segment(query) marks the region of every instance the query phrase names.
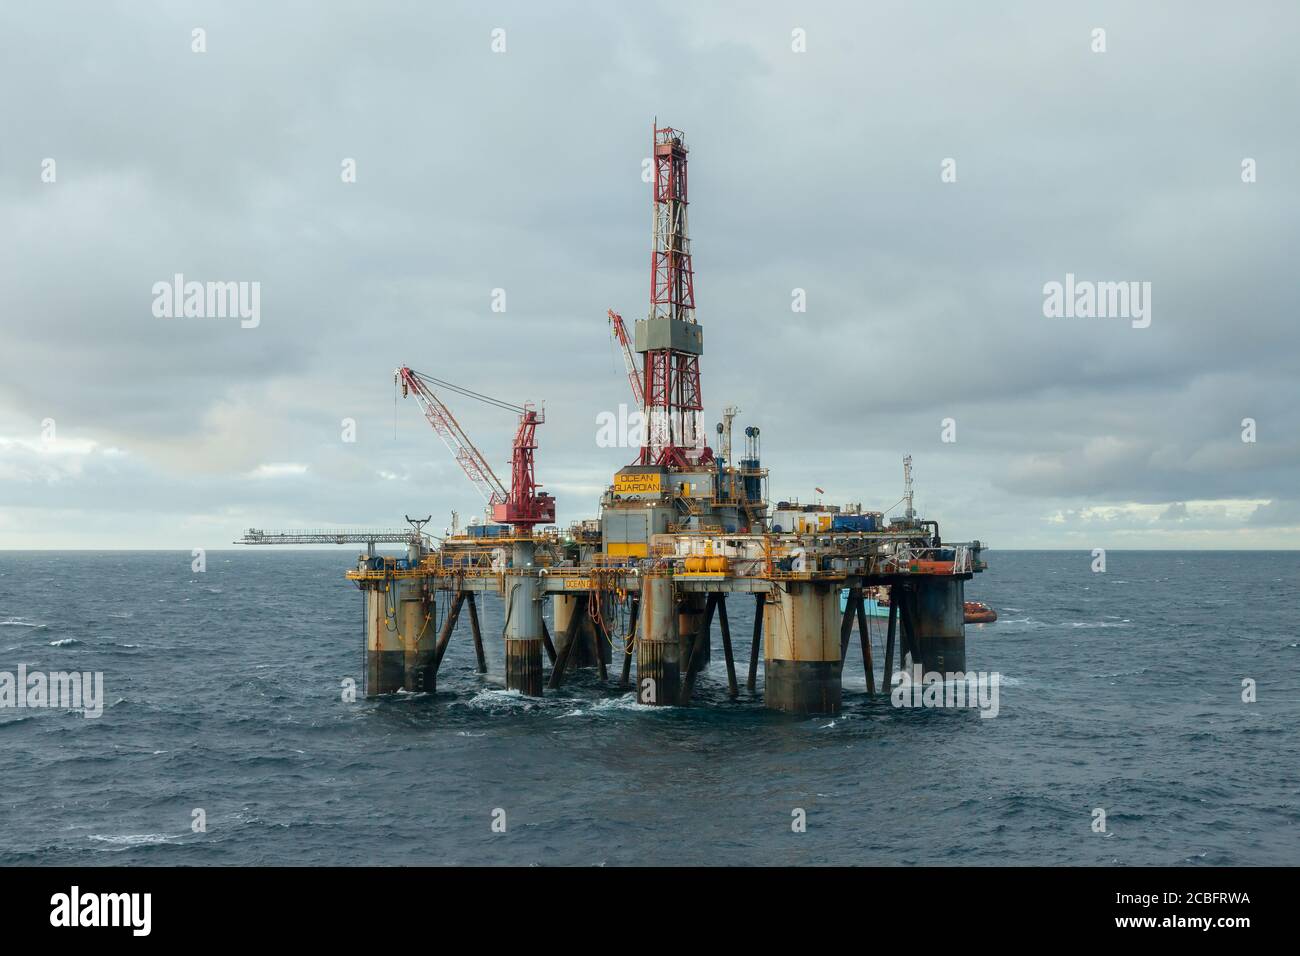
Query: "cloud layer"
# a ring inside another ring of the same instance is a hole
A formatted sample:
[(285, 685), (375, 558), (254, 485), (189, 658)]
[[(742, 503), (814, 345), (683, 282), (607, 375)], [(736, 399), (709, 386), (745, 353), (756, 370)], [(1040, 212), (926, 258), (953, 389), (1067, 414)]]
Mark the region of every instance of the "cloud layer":
[[(1031, 4), (825, 4), (797, 14), (786, 5), (501, 6), (376, 4), (359, 11), (286, 4), (51, 4), (0, 11), (0, 76), (7, 88), (0, 181), (0, 547), (217, 547), (252, 526), (395, 525), (404, 513), (475, 514), (478, 500), (411, 401), (393, 403), (392, 369), (404, 363), (510, 401), (546, 401), (538, 469), (565, 522), (593, 514), (600, 489), (631, 452), (596, 447), (596, 415), (631, 399), (604, 320), (606, 307), (636, 318), (648, 302), (649, 194), (640, 176), (653, 117), (686, 130), (691, 150), (691, 211), (708, 422), (730, 403), (762, 430), (774, 497), (850, 499), (885, 508), (901, 497), (901, 455), (915, 456), (919, 506), (953, 535), (1010, 547), (1295, 547), (1300, 540), (1300, 365), (1294, 318), (1299, 220), (1293, 7), (1243, 12), (1209, 4), (1104, 5), (1085, 14)], [(262, 323), (153, 317), (151, 287), (174, 276), (261, 282)], [(1065, 277), (1152, 283), (1153, 323), (1043, 317), (1043, 285)], [(505, 461), (514, 424), (507, 412), (451, 403), (493, 463)], [(1106, 53), (1091, 52), (1093, 28), (1106, 29)], [(191, 52), (193, 28), (206, 30), (206, 53)], [(791, 312), (792, 290), (806, 290), (807, 312)], [(791, 51), (793, 29), (806, 30), (807, 53)], [(944, 159), (956, 160), (957, 182), (940, 181)], [(506, 312), (492, 312), (492, 289), (506, 290)], [(356, 160), (357, 182), (341, 181), (343, 160)], [(506, 30), (506, 53), (489, 47), (496, 27)], [(56, 160), (57, 181), (42, 182), (44, 159)], [(1241, 441), (1245, 418), (1256, 421), (1256, 442)], [(1241, 182), (1248, 156), (1259, 180)], [(948, 417), (958, 440), (940, 441)]]

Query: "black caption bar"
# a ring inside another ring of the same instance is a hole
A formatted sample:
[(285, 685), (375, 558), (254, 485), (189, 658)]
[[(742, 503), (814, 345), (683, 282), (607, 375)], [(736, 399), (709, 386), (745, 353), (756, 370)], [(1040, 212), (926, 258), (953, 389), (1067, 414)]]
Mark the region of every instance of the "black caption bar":
[(0, 908), (7, 938), (76, 936), (77, 945), (110, 940), (129, 945), (183, 941), (218, 942), (277, 939), (334, 943), (383, 937), (383, 945), (431, 942), (436, 933), (471, 926), (523, 929), (522, 921), (542, 920), (565, 899), (584, 901), (579, 911), (596, 920), (605, 914), (617, 927), (620, 911), (648, 892), (661, 903), (672, 898), (673, 927), (686, 915), (704, 932), (734, 940), (766, 933), (784, 912), (804, 927), (810, 912), (798, 908), (815, 903), (819, 912), (868, 922), (873, 940), (886, 936), (912, 939), (997, 924), (1010, 928), (1049, 930), (1071, 940), (1082, 937), (1186, 939), (1193, 935), (1228, 943), (1261, 929), (1277, 931), (1288, 923), (1281, 913), (1296, 870), (1175, 868), (1146, 869), (948, 868), (774, 869), (209, 868), (16, 868), (0, 870)]

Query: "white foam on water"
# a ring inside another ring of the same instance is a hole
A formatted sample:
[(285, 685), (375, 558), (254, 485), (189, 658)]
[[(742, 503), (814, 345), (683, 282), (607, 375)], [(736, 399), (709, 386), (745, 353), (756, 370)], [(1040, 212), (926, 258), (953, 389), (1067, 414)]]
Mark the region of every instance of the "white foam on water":
[(45, 629), (47, 625), (40, 623), (35, 623), (26, 621), (16, 618), (11, 618), (0, 622), (0, 626), (15, 626), (26, 627), (36, 629)]
[(672, 710), (672, 708), (660, 708), (639, 702), (635, 693), (629, 692), (617, 697), (603, 697), (556, 715), (556, 720), (568, 717), (601, 717), (606, 714), (629, 713), (650, 713), (661, 710)]
[(66, 638), (49, 642), (49, 646), (54, 647), (60, 647), (80, 645), (82, 642), (76, 639), (70, 638)]
[(532, 710), (542, 705), (541, 700), (523, 696), (516, 690), (494, 689), (479, 690), (470, 700), (453, 702), (451, 706), (463, 706), (475, 710), (487, 711), (500, 710)]
[(124, 848), (132, 846), (162, 844), (179, 842), (181, 837), (177, 835), (155, 833), (151, 834), (121, 834), (89, 835), (89, 839)]
[(656, 712), (674, 709), (670, 708), (643, 704), (638, 701), (634, 692), (629, 692), (621, 696), (602, 699), (593, 703), (590, 708), (593, 713), (618, 712)]

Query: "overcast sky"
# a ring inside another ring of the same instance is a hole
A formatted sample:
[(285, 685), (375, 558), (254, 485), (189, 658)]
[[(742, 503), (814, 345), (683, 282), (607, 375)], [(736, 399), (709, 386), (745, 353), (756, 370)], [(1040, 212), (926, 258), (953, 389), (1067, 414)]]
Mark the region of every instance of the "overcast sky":
[[(0, 548), (218, 548), (250, 527), (400, 526), (403, 514), (479, 514), (482, 503), (410, 399), (395, 403), (391, 371), (402, 363), (510, 401), (545, 401), (538, 478), (558, 497), (560, 523), (595, 514), (600, 490), (633, 452), (596, 446), (596, 414), (632, 400), (604, 315), (612, 306), (630, 321), (648, 311), (650, 195), (641, 175), (653, 118), (687, 131), (706, 425), (729, 403), (761, 430), (773, 496), (890, 507), (902, 496), (902, 455), (914, 455), (918, 507), (953, 540), (979, 538), (996, 547), (1300, 547), (1300, 351), (1295, 298), (1300, 267), (1300, 76), (1296, 5), (961, 3), (86, 3), (5, 4), (0, 23)], [(1121, 318), (1046, 318), (1043, 287), (1072, 273), (1080, 280), (1150, 282), (1150, 327)], [(260, 319), (155, 317), (153, 285), (180, 272), (187, 280), (260, 282)], [(515, 421), (509, 413), (449, 395), (448, 402), (503, 477)], [(806, 290), (807, 312), (791, 311), (793, 289)], [(506, 290), (506, 311), (492, 311), (492, 289)], [(1256, 420), (1256, 442), (1242, 441), (1244, 418)], [(343, 419), (356, 420), (356, 442), (343, 441)], [(343, 182), (344, 160), (356, 160), (356, 182)]]

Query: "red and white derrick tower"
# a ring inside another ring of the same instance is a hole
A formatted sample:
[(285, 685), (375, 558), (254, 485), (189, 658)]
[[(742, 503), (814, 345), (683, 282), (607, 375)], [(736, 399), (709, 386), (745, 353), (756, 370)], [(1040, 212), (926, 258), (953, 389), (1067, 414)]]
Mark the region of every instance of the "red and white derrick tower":
[(636, 351), (643, 353), (644, 409), (647, 422), (646, 438), (638, 463), (690, 468), (711, 457), (700, 424), (702, 401), (699, 361), (702, 350), (702, 330), (696, 321), (692, 265), (688, 225), (687, 151), (684, 132), (655, 124), (653, 139), (653, 243), (649, 318), (636, 323)]

